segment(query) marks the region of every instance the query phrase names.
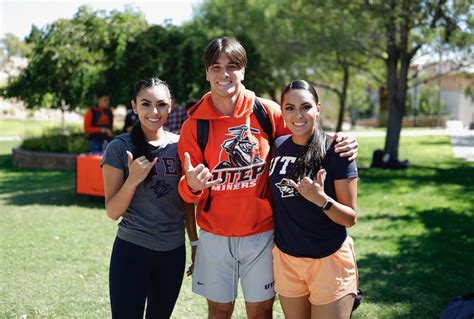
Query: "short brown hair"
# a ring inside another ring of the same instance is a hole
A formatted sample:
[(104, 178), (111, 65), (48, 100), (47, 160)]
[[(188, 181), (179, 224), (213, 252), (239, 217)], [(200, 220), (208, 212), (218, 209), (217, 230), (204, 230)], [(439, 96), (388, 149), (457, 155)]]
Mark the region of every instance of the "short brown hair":
[(233, 63), (234, 63), (240, 68), (245, 68), (247, 65), (247, 58), (246, 51), (238, 40), (234, 38), (230, 37), (221, 37), (213, 40), (209, 43), (202, 57), (206, 70), (218, 60), (220, 53), (225, 53)]

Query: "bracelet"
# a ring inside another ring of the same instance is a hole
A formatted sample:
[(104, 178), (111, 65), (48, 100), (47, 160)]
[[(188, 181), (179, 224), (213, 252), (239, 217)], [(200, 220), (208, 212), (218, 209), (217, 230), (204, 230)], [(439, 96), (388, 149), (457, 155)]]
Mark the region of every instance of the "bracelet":
[(195, 240), (194, 241), (192, 240), (189, 241), (191, 247), (195, 247), (198, 246), (199, 242), (199, 239)]

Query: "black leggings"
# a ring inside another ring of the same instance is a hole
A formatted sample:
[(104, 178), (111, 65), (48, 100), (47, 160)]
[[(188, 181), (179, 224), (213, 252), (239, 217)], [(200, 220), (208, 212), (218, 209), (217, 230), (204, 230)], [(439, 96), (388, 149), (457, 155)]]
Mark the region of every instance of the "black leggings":
[(146, 318), (169, 318), (175, 305), (181, 286), (184, 273), (186, 254), (184, 245), (170, 251), (154, 251), (117, 238), (114, 244), (110, 263), (109, 282), (112, 318), (143, 318), (145, 303), (147, 301)]

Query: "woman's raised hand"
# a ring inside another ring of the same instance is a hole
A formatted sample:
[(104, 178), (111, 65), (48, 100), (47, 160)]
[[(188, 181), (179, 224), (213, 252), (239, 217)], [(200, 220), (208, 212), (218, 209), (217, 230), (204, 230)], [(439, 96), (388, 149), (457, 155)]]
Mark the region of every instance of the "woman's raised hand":
[(157, 161), (158, 157), (157, 157), (151, 162), (144, 156), (137, 157), (134, 161), (132, 152), (127, 151), (128, 161), (128, 168), (129, 172), (128, 179), (135, 185), (137, 185), (143, 181), (149, 173), (150, 171), (155, 165)]
[(326, 175), (326, 171), (324, 169), (320, 169), (317, 173), (316, 180), (313, 180), (306, 176), (297, 183), (290, 179), (289, 181), (290, 185), (296, 189), (304, 198), (310, 201), (319, 206), (323, 206), (327, 198), (326, 194), (324, 192), (324, 183)]

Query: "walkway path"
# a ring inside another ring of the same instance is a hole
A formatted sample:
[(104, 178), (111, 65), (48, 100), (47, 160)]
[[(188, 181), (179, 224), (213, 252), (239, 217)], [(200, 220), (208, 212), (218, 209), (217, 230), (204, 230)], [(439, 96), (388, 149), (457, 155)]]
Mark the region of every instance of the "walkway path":
[[(453, 147), (453, 156), (457, 158), (462, 158), (468, 161), (474, 161), (474, 130), (444, 129), (428, 129), (426, 130), (423, 129), (419, 130), (401, 130), (401, 136), (413, 136), (442, 135), (451, 136), (451, 143)], [(374, 130), (376, 131), (359, 131), (351, 132), (351, 134), (357, 137), (386, 137), (386, 131)]]
[[(401, 136), (418, 136), (441, 135), (451, 135), (451, 131), (444, 129), (424, 129), (414, 130), (406, 129), (402, 129)], [(372, 131), (347, 131), (352, 135), (359, 137), (386, 137), (386, 130), (374, 130)]]
[(451, 135), (451, 141), (453, 148), (453, 153), (454, 157), (458, 158), (462, 158), (468, 161), (474, 161), (474, 130), (466, 130), (462, 131), (458, 131)]
[[(453, 148), (453, 155), (457, 158), (463, 158), (469, 161), (474, 161), (474, 130), (457, 130), (435, 129), (430, 130), (402, 130), (401, 136), (411, 136), (434, 135), (447, 135), (451, 136), (451, 141)], [(378, 130), (376, 131), (359, 131), (351, 132), (351, 134), (357, 137), (384, 137), (387, 132)], [(20, 137), (10, 136), (0, 136), (0, 141), (5, 141), (20, 140)]]
[(21, 140), (21, 138), (17, 136), (0, 136), (0, 141), (12, 141)]

